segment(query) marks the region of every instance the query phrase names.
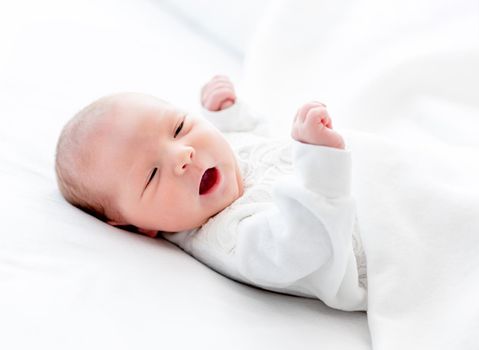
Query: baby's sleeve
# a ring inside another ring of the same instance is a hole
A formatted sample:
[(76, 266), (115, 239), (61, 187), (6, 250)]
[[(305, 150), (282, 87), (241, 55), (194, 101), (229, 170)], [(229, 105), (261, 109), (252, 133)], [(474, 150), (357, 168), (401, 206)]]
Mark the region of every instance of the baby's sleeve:
[(294, 171), (292, 175), (284, 178), (275, 184), (273, 192), (274, 205), (269, 209), (243, 219), (238, 227), (238, 238), (235, 257), (239, 273), (245, 278), (255, 284), (279, 289), (288, 287), (307, 277), (315, 281), (314, 288), (316, 295), (328, 305), (345, 310), (361, 309), (365, 291), (359, 289), (356, 262), (353, 249), (352, 239), (355, 217), (355, 203), (350, 194), (351, 170), (351, 155), (349, 151), (304, 144), (293, 140), (293, 159)]
[(267, 119), (251, 111), (250, 107), (240, 99), (237, 99), (235, 103), (232, 106), (220, 111), (210, 111), (202, 107), (202, 115), (222, 132), (250, 132), (258, 134), (262, 136), (268, 136), (269, 133)]

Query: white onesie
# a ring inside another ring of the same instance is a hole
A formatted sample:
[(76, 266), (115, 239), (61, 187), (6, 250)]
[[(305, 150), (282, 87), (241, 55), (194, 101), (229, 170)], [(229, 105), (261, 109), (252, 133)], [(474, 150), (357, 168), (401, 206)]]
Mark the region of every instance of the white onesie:
[(174, 243), (199, 260), (220, 273), (239, 281), (266, 289), (289, 294), (317, 298), (332, 307), (344, 310), (367, 310), (366, 262), (356, 222), (355, 203), (350, 194), (351, 180), (351, 156), (349, 151), (301, 143), (291, 139), (275, 139), (267, 137), (266, 124), (250, 113), (240, 100), (234, 106), (219, 112), (204, 111), (205, 117), (223, 132), (235, 151), (244, 181), (244, 194), (228, 207), (210, 219), (201, 228), (172, 234), (163, 233), (163, 237)]

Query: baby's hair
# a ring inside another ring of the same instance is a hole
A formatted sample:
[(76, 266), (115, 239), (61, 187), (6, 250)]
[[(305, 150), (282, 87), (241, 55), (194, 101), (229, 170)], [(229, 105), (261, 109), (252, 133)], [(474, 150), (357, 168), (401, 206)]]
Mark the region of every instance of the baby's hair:
[(64, 127), (61, 133), (56, 147), (55, 164), (55, 168), (57, 181), (60, 191), (66, 200), (76, 207), (94, 216), (103, 221), (120, 219), (119, 214), (115, 209), (112, 204), (111, 198), (105, 192), (98, 189), (99, 186), (91, 186), (93, 179), (90, 171), (95, 164), (94, 152), (95, 151), (90, 143), (96, 130), (96, 125), (108, 114), (114, 109), (113, 104), (114, 96), (107, 96), (93, 102), (78, 112)]

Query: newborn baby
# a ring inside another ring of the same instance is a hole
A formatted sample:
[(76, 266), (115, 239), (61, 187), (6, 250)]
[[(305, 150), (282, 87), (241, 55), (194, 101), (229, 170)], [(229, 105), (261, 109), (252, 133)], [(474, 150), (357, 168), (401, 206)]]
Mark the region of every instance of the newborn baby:
[[(56, 168), (61, 191), (67, 200), (113, 225), (133, 225), (142, 233), (155, 237), (158, 230), (174, 232), (199, 227), (211, 217), (229, 205), (243, 193), (243, 183), (235, 156), (227, 141), (215, 127), (203, 119), (194, 117), (162, 100), (149, 96), (131, 93), (125, 93), (102, 98), (87, 107), (71, 120), (65, 128), (58, 144)], [(213, 177), (218, 180), (213, 191), (210, 187)]]
[(217, 76), (203, 87), (201, 95), (205, 118), (197, 117), (158, 98), (141, 94), (125, 93), (104, 97), (84, 108), (64, 127), (57, 146), (56, 169), (59, 188), (69, 202), (111, 225), (128, 228), (152, 237), (160, 234), (221, 273), (234, 279), (270, 290), (296, 295), (319, 298), (332, 307), (347, 310), (366, 310), (365, 260), (356, 226), (355, 205), (350, 193), (351, 158), (342, 136), (334, 130), (325, 105), (319, 102), (310, 102), (300, 108), (293, 121), (291, 135), (293, 140), (276, 140), (265, 136), (262, 130), (265, 122), (251, 114), (236, 96), (233, 86), (227, 77)]

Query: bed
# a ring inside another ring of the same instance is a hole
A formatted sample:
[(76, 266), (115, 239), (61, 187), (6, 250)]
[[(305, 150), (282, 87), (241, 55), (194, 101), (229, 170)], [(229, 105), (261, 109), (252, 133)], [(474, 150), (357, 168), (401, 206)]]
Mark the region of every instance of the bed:
[[(276, 118), (277, 133), (287, 133), (290, 117), (300, 103), (319, 96), (328, 103), (338, 127), (350, 127), (398, 138), (407, 128), (412, 138), (477, 146), (478, 68), (478, 6), (472, 1), (455, 2), (453, 7), (442, 1), (437, 7), (433, 2), (392, 1), (386, 5), (382, 1), (336, 2), (251, 1), (224, 3), (216, 2), (132, 0), (70, 1), (23, 1), (0, 5), (0, 181), (2, 230), (0, 236), (0, 348), (5, 349), (129, 349), (186, 348), (207, 349), (371, 349), (373, 345), (365, 313), (332, 310), (319, 301), (273, 293), (226, 279), (164, 240), (154, 240), (103, 224), (66, 203), (57, 190), (53, 168), (55, 143), (62, 126), (78, 109), (96, 97), (116, 91), (138, 91), (156, 95), (197, 112), (199, 87), (215, 73), (228, 74), (239, 86), (239, 92), (256, 110)], [(424, 58), (434, 49), (453, 52), (433, 70), (416, 69), (417, 76), (405, 76), (400, 64), (411, 59), (420, 47)], [(404, 18), (388, 33), (398, 40), (404, 32), (417, 39), (392, 47), (384, 44), (395, 41), (377, 29), (391, 18)], [(437, 86), (436, 93), (417, 100), (406, 87), (420, 75), (419, 83), (439, 77), (423, 89)], [(451, 126), (448, 118), (459, 110), (462, 120)], [(441, 42), (426, 40), (435, 30)], [(399, 80), (395, 92), (384, 88)], [(414, 111), (402, 119), (405, 110)], [(381, 48), (372, 57), (373, 48)]]
[[(215, 73), (228, 74), (235, 81), (240, 82), (248, 37), (254, 29), (252, 21), (260, 18), (267, 2), (236, 2), (236, 11), (248, 11), (250, 16), (241, 23), (229, 7), (208, 0), (198, 7), (195, 2), (139, 1), (25, 1), (0, 4), (0, 117), (3, 125), (0, 129), (0, 181), (2, 230), (0, 236), (0, 348), (5, 349), (158, 349), (225, 349), (288, 349), (300, 343), (303, 349), (317, 348), (318, 344), (337, 349), (370, 349), (370, 344), (365, 314), (334, 311), (317, 301), (272, 293), (234, 282), (214, 272), (166, 241), (151, 239), (111, 227), (98, 221), (67, 204), (57, 191), (53, 169), (55, 143), (62, 126), (77, 110), (94, 98), (116, 91), (139, 91), (162, 97), (192, 110), (198, 110), (199, 88)], [(211, 12), (212, 5), (225, 18), (215, 22)]]

